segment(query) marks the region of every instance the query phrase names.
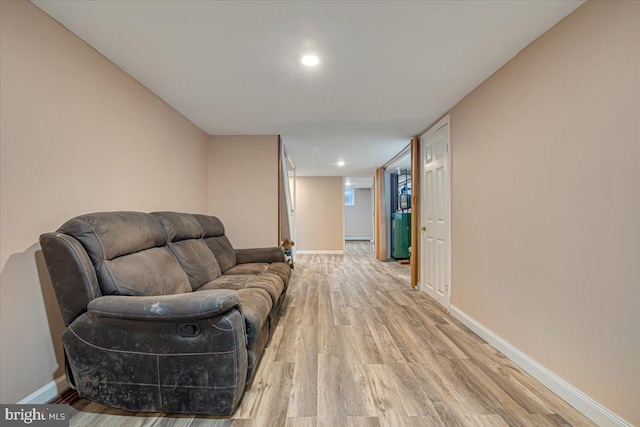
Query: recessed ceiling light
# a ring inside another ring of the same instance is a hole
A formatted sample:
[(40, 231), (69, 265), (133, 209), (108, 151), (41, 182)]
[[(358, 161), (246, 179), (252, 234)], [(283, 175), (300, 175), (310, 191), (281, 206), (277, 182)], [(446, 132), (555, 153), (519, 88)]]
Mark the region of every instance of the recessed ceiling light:
[(345, 162), (341, 160), (342, 161), (338, 161), (337, 164), (337, 165), (341, 167), (345, 165)]
[(319, 59), (317, 56), (313, 55), (304, 55), (301, 59), (302, 64), (306, 66), (315, 66), (319, 64)]

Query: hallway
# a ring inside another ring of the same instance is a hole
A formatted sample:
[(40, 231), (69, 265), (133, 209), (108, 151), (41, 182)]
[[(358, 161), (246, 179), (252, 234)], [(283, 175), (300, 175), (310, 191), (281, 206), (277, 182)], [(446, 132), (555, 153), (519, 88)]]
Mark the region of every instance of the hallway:
[(393, 274), (386, 264), (375, 261), (371, 244), (367, 242), (348, 242), (345, 255), (299, 255), (285, 306), (253, 382), (232, 419), (152, 414), (133, 414), (81, 400), (73, 404), (77, 412), (71, 420), (71, 425), (184, 426), (391, 426), (590, 426), (594, 424), (451, 317), (443, 312), (422, 291), (412, 290), (407, 283)]

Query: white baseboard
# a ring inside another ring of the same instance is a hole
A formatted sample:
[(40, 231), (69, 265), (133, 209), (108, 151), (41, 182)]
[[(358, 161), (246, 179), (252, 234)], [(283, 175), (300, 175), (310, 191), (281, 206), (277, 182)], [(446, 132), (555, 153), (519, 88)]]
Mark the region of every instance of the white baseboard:
[(32, 393), (18, 402), (18, 404), (46, 404), (57, 397), (68, 389), (69, 389), (66, 379), (66, 375), (64, 375), (50, 382), (41, 388)]
[(371, 241), (371, 236), (367, 235), (347, 235), (349, 236), (345, 236), (345, 240), (348, 241)]
[(450, 314), (457, 319), (523, 369), (575, 408), (600, 426), (605, 427), (611, 426), (620, 427), (632, 427), (632, 425), (555, 374), (513, 346), (509, 343), (453, 305), (450, 305)]
[(296, 254), (311, 254), (330, 255), (344, 255), (344, 250), (298, 250), (297, 249)]

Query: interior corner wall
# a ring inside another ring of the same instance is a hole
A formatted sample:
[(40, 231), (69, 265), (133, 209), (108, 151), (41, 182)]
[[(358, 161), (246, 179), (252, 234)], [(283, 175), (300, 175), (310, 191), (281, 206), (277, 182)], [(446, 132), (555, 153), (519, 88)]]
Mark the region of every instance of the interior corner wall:
[(72, 216), (95, 211), (126, 210), (150, 211), (171, 210), (205, 213), (207, 197), (207, 171), (206, 156), (208, 135), (84, 42), (28, 1), (0, 1), (0, 141), (1, 173), (0, 244), (1, 255), (0, 318), (0, 403), (16, 403), (64, 374), (61, 337), (64, 327), (38, 243), (39, 234), (56, 229)]
[(278, 151), (279, 139), (278, 135), (251, 136), (216, 136), (210, 136), (209, 145), (209, 213), (220, 218), (224, 225), (226, 234), (235, 248), (271, 247), (279, 245), (278, 236), (278, 172)]
[(372, 190), (369, 188), (353, 188), (355, 200), (354, 206), (345, 206), (345, 237), (348, 239), (371, 240), (373, 235), (372, 224), (372, 218), (373, 214), (372, 207)]
[(298, 253), (306, 251), (315, 252), (343, 252), (345, 244), (344, 223), (344, 177), (327, 176), (319, 177), (297, 177), (296, 179), (296, 247)]
[(451, 110), (452, 183), (452, 304), (548, 369), (634, 425), (640, 425), (640, 223), (640, 2), (588, 2), (532, 43)]

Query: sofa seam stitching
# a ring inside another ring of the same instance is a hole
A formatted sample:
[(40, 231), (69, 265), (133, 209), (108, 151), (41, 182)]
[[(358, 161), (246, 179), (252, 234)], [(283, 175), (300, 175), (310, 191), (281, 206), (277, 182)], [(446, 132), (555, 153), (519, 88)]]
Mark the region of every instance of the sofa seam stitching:
[[(191, 249), (192, 251), (198, 259), (198, 261), (202, 264), (207, 264), (202, 262), (202, 259), (200, 255), (196, 249), (195, 247), (191, 246)], [(208, 251), (208, 248), (207, 249)], [(215, 257), (214, 258), (215, 260)]]
[(213, 355), (220, 355), (234, 353), (234, 350), (232, 350), (221, 352), (212, 352), (190, 353), (171, 353), (165, 354), (155, 353), (137, 352), (125, 350), (120, 350), (110, 349), (93, 344), (87, 341), (78, 335), (76, 331), (70, 326), (67, 328), (80, 340), (86, 344), (94, 348), (104, 351), (120, 353), (132, 354), (136, 354), (146, 356), (190, 356)]
[(181, 315), (141, 315), (117, 313), (95, 309), (91, 309), (90, 313), (101, 317), (123, 319), (139, 320), (158, 319), (169, 320), (171, 321), (184, 319), (187, 320), (197, 320), (220, 314), (220, 312), (216, 311), (212, 313), (208, 312), (194, 314), (188, 315), (189, 314)]
[[(157, 384), (147, 383), (133, 383), (129, 382), (107, 381), (99, 381), (85, 380), (85, 382), (93, 384), (107, 384), (128, 385), (132, 385), (152, 387), (157, 387)], [(192, 388), (196, 389), (200, 388), (207, 389), (227, 389), (236, 388), (233, 386), (224, 387), (212, 386), (199, 386), (172, 384), (163, 384), (162, 387)]]
[(115, 286), (119, 293), (120, 293), (120, 289), (118, 284), (113, 275), (107, 263), (106, 254), (103, 244), (98, 234), (95, 230), (90, 224), (83, 220), (77, 220), (80, 222), (86, 225), (93, 232), (101, 247), (103, 263), (111, 278)]
[(161, 283), (163, 294), (163, 295), (167, 295), (166, 290), (164, 279), (164, 278), (157, 268), (156, 265), (145, 257), (144, 259), (150, 264), (151, 264), (153, 268), (161, 279)]
[[(167, 236), (167, 242), (166, 247), (168, 247), (171, 253), (177, 259), (178, 263), (178, 264), (185, 273), (185, 275), (187, 278), (188, 286), (191, 291), (194, 291), (193, 287), (189, 279), (189, 274), (187, 273), (187, 269), (182, 260), (175, 249), (175, 242), (171, 241)], [(165, 232), (166, 234), (166, 229)]]

